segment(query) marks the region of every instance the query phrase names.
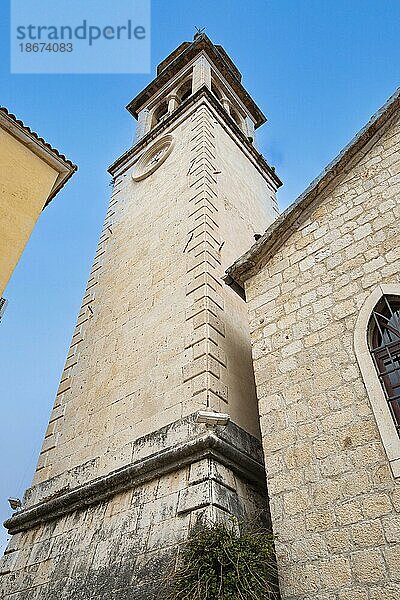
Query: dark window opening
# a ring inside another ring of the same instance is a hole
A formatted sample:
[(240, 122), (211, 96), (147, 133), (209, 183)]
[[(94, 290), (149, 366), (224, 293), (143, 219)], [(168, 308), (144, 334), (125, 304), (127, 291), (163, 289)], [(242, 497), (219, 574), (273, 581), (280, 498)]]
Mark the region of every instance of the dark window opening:
[(240, 129), (242, 130), (243, 128), (243, 121), (241, 117), (235, 110), (231, 108), (230, 113), (232, 118)]
[(182, 85), (177, 94), (181, 103), (185, 101), (186, 99), (192, 95), (192, 79), (188, 80)]
[(168, 106), (166, 102), (164, 102), (156, 109), (153, 115), (152, 123), (152, 127), (153, 127), (159, 123), (160, 123), (163, 118), (167, 115), (168, 111)]
[(214, 95), (221, 101), (222, 99), (222, 95), (220, 91), (215, 84), (213, 80), (211, 82), (211, 90)]

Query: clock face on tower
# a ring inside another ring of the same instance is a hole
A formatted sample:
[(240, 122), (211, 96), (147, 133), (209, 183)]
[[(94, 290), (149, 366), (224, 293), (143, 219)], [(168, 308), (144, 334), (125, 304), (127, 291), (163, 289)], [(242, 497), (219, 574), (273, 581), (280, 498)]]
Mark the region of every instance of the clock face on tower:
[(167, 158), (173, 149), (174, 141), (172, 135), (169, 134), (162, 137), (155, 142), (148, 148), (143, 153), (135, 164), (132, 174), (132, 179), (135, 181), (139, 181), (145, 178), (154, 172)]

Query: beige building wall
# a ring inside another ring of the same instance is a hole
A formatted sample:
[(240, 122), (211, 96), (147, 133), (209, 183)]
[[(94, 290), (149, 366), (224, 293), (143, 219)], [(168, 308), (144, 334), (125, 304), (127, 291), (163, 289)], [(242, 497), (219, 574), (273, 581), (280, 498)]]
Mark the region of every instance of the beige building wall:
[[(141, 153), (133, 154), (123, 173), (118, 174), (99, 245), (33, 484), (52, 479), (45, 489), (59, 489), (70, 483), (71, 469), (95, 459), (90, 477), (100, 476), (131, 461), (133, 444), (136, 439), (198, 410), (209, 408), (230, 414), (235, 423), (254, 435), (259, 436), (258, 414), (253, 380), (245, 303), (223, 284), (221, 278), (226, 266), (252, 243), (254, 234), (269, 225), (276, 214), (273, 188), (245, 150), (206, 101), (202, 100), (159, 135), (172, 134), (174, 141), (172, 153), (152, 175), (138, 182), (132, 180), (132, 172)], [(203, 160), (203, 146), (212, 161)]]
[(58, 177), (59, 173), (8, 132), (0, 127), (0, 169), (1, 173), (0, 182), (0, 296), (1, 296), (22, 253), (43, 208)]
[(400, 596), (400, 485), (390, 467), (356, 358), (353, 341), (356, 323), (361, 307), (378, 285), (400, 283), (400, 241), (400, 126), (398, 114), (369, 142), (366, 153), (337, 180), (334, 187), (313, 203), (272, 257), (262, 259), (257, 271), (246, 283), (255, 371), (272, 519), (275, 536), (283, 600), (397, 600)]

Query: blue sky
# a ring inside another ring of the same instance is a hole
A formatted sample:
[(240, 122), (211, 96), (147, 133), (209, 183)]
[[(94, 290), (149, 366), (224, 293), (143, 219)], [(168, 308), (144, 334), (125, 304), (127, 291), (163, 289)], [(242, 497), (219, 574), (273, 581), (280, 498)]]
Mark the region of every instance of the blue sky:
[[(9, 306), (0, 327), (0, 520), (9, 516), (8, 496), (21, 496), (30, 483), (90, 268), (110, 191), (107, 166), (132, 144), (135, 122), (124, 107), (153, 77), (156, 65), (182, 41), (192, 39), (195, 26), (206, 27), (206, 33), (216, 43), (222, 44), (243, 74), (244, 85), (270, 120), (258, 133), (259, 148), (285, 183), (278, 196), (281, 210), (292, 202), (395, 90), (399, 81), (400, 50), (398, 37), (400, 16), (400, 2), (388, 0), (248, 0), (244, 2), (221, 0), (152, 0), (152, 74), (145, 75), (9, 75), (9, 17), (3, 0), (0, 28), (0, 102), (79, 165), (79, 171), (43, 213), (6, 290)], [(0, 545), (6, 538), (4, 529), (0, 534)]]

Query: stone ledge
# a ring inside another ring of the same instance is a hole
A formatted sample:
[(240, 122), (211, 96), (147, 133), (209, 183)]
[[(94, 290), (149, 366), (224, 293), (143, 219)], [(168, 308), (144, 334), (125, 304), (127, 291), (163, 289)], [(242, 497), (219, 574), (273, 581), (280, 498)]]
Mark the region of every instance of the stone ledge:
[[(232, 422), (226, 428), (216, 427), (195, 438), (180, 444), (176, 444), (150, 456), (138, 460), (105, 476), (97, 478), (72, 490), (60, 491), (56, 497), (50, 497), (35, 505), (17, 513), (4, 523), (10, 534), (18, 533), (50, 520), (97, 503), (142, 483), (182, 468), (206, 457), (211, 457), (245, 480), (260, 488), (265, 489), (265, 475), (260, 442)], [(163, 429), (150, 435), (155, 438), (163, 434)]]

